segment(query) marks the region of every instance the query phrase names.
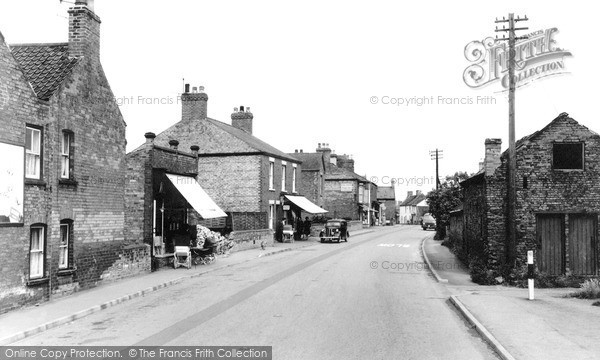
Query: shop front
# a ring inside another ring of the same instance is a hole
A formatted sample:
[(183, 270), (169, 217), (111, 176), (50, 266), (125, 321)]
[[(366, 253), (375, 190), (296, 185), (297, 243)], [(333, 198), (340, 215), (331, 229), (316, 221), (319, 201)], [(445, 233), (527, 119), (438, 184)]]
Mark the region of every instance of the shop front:
[[(294, 235), (294, 239), (297, 240), (301, 239), (303, 235), (308, 236), (310, 233), (310, 221), (307, 221), (308, 218), (306, 214), (316, 215), (317, 214), (326, 214), (328, 211), (318, 206), (303, 196), (295, 195), (284, 195), (282, 200), (283, 218), (286, 224), (291, 225)], [(302, 217), (303, 213), (305, 215), (304, 220)]]

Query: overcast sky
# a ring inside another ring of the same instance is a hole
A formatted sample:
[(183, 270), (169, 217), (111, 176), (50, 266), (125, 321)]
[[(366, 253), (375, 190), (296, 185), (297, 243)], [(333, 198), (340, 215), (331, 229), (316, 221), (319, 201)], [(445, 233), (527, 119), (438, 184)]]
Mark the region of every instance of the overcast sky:
[[(476, 89), (468, 87), (463, 80), (463, 72), (471, 64), (465, 57), (465, 47), (469, 42), (494, 36), (494, 19), (513, 13), (528, 16), (530, 20), (517, 25), (530, 27), (528, 32), (556, 27), (555, 46), (568, 50), (573, 56), (564, 58), (564, 74), (545, 78), (518, 89), (516, 97), (516, 133), (519, 138), (540, 129), (562, 112), (568, 112), (574, 119), (596, 131), (600, 130), (596, 114), (599, 77), (597, 66), (600, 50), (597, 44), (596, 13), (588, 3), (548, 1), (453, 2), (381, 1), (211, 1), (95, 0), (95, 11), (102, 20), (101, 59), (113, 91), (118, 100), (134, 98), (133, 103), (123, 103), (121, 110), (127, 123), (128, 151), (141, 144), (147, 131), (160, 132), (179, 120), (182, 112), (176, 96), (182, 91), (182, 77), (193, 86), (204, 86), (209, 97), (208, 112), (210, 117), (229, 123), (233, 108), (240, 105), (249, 106), (254, 115), (254, 135), (285, 152), (301, 149), (313, 152), (319, 142), (329, 143), (336, 153), (353, 154), (357, 173), (377, 178), (379, 185), (387, 185), (391, 178), (403, 179), (397, 190), (397, 199), (404, 199), (407, 189), (428, 191), (434, 186), (435, 164), (430, 158), (429, 150), (443, 149), (443, 158), (440, 162), (440, 176), (460, 171), (476, 172), (483, 155), (485, 138), (502, 138), (504, 151), (508, 137), (508, 99), (499, 83)], [(8, 43), (63, 42), (67, 40), (67, 10), (70, 5), (56, 0), (0, 1), (0, 28)], [(394, 98), (432, 98), (431, 103), (405, 105), (383, 104)], [(472, 104), (461, 104), (445, 98), (471, 99)], [(477, 104), (477, 96), (489, 99), (488, 104)], [(410, 180), (425, 185), (406, 185)]]

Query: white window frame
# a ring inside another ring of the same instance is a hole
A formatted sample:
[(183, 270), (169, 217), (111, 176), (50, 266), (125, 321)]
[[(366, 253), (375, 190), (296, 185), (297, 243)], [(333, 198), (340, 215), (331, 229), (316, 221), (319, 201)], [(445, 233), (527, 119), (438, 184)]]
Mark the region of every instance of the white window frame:
[(269, 190), (273, 191), (275, 190), (274, 185), (274, 160), (271, 160), (270, 158), (269, 167)]
[(281, 190), (284, 192), (286, 192), (286, 174), (287, 166), (286, 164), (282, 164), (282, 175)]
[[(32, 179), (41, 179), (41, 160), (42, 138), (42, 133), (41, 129), (36, 128), (28, 126), (26, 128), (26, 138), (29, 132), (31, 132), (30, 137), (31, 149), (26, 148), (26, 156), (25, 177)], [(29, 173), (29, 168), (27, 159), (33, 157), (35, 164), (35, 168), (33, 173)], [(34, 143), (35, 133), (38, 133), (37, 152), (33, 149), (35, 149)]]
[(295, 164), (293, 164), (292, 181), (292, 192), (295, 193), (297, 192), (296, 186), (297, 172), (297, 165)]
[[(30, 260), (29, 258), (30, 266), (30, 279), (36, 279), (43, 278), (45, 271), (44, 267), (45, 243), (45, 226), (32, 226), (30, 229)], [(39, 232), (39, 236), (38, 247), (34, 249), (33, 236), (34, 231)], [(34, 268), (34, 264), (36, 265)]]
[(69, 132), (64, 131), (61, 142), (61, 178), (66, 179), (70, 179), (70, 149), (72, 137)]
[[(59, 256), (59, 269), (69, 269), (69, 245), (71, 240), (70, 237), (70, 232), (71, 228), (69, 223), (60, 223), (60, 233)], [(66, 236), (66, 241), (63, 241), (64, 236)]]

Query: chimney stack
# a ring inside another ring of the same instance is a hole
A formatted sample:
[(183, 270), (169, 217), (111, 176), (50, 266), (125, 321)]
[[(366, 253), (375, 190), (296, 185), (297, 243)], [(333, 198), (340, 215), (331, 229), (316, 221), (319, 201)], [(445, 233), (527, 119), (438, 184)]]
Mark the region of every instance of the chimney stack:
[(316, 150), (317, 152), (322, 153), (323, 159), (324, 157), (325, 169), (328, 173), (331, 167), (331, 149), (329, 148), (329, 144), (323, 143), (318, 143), (318, 147)]
[(416, 190), (416, 195), (421, 195), (422, 193), (422, 191), (420, 190)]
[(408, 191), (407, 194), (407, 198), (414, 196), (413, 195), (413, 191)]
[(253, 115), (250, 111), (249, 107), (244, 108), (244, 106), (240, 106), (238, 111), (238, 108), (234, 108), (234, 112), (231, 114), (232, 126), (236, 128), (244, 131), (252, 135), (253, 119)]
[(208, 97), (204, 90), (204, 86), (197, 87), (193, 87), (190, 93), (190, 84), (185, 84), (185, 92), (181, 95), (182, 107), (182, 121), (199, 120), (207, 118), (207, 105)]
[(485, 140), (485, 152), (484, 165), (483, 165), (486, 177), (487, 176), (493, 175), (494, 171), (501, 165), (501, 139), (495, 138), (489, 138)]
[(68, 52), (70, 57), (85, 57), (99, 61), (100, 43), (100, 28), (101, 20), (94, 12), (93, 0), (76, 0), (75, 5), (68, 10), (69, 18), (69, 23)]
[(175, 140), (170, 140), (169, 143), (171, 149), (176, 150), (178, 149), (179, 141)]
[(146, 139), (145, 146), (149, 149), (151, 149), (153, 146), (156, 135), (152, 132), (148, 132), (144, 135)]

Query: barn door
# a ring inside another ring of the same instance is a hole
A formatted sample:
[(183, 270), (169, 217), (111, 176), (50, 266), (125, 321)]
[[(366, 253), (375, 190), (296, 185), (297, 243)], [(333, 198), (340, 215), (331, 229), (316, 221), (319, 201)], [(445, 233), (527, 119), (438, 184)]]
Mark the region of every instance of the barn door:
[(597, 215), (571, 215), (569, 219), (569, 267), (574, 275), (596, 275), (596, 253)]
[(564, 215), (560, 214), (537, 214), (537, 230), (538, 252), (537, 257), (539, 270), (551, 275), (559, 275), (564, 273)]

